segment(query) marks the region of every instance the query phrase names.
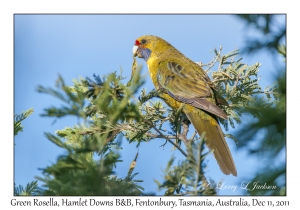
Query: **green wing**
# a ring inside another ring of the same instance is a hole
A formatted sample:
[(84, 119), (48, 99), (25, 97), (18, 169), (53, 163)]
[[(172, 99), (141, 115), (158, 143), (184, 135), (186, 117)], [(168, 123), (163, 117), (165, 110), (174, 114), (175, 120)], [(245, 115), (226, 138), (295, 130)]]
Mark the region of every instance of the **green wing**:
[(199, 68), (198, 70), (196, 66), (181, 65), (176, 62), (164, 61), (159, 64), (159, 69), (157, 73), (157, 80), (160, 88), (165, 89), (168, 94), (174, 99), (183, 103), (188, 104), (195, 107), (213, 114), (224, 119), (227, 119), (227, 115), (215, 104), (214, 92), (210, 86), (211, 82), (205, 72)]

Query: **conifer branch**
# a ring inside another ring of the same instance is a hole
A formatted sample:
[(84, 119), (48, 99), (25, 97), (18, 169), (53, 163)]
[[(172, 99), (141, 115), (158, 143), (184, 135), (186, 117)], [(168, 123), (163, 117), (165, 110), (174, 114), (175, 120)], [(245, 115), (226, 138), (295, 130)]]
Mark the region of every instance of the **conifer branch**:
[[(194, 133), (188, 138), (189, 127), (190, 123), (181, 111), (183, 107), (170, 111), (160, 100), (154, 101), (154, 97), (159, 97), (164, 90), (153, 90), (146, 94), (146, 90), (142, 90), (140, 96), (136, 97), (137, 90), (142, 84), (135, 59), (134, 61), (130, 81), (125, 85), (121, 83), (122, 78), (115, 73), (108, 75), (102, 79), (94, 75), (96, 83), (89, 79), (74, 80), (74, 87), (65, 86), (63, 80), (59, 78), (59, 86), (63, 93), (55, 90), (40, 87), (38, 91), (50, 94), (64, 101), (67, 105), (61, 108), (46, 109), (44, 116), (53, 116), (58, 117), (68, 115), (74, 115), (84, 119), (84, 125), (57, 131), (58, 137), (48, 135), (49, 140), (68, 151), (67, 155), (61, 156), (56, 164), (45, 169), (44, 173), (55, 178), (39, 178), (53, 189), (56, 189), (59, 195), (65, 195), (74, 191), (80, 193), (73, 187), (75, 178), (92, 179), (95, 175), (100, 178), (94, 181), (100, 186), (113, 186), (102, 190), (90, 185), (86, 193), (93, 191), (97, 195), (116, 195), (122, 189), (125, 195), (141, 195), (142, 186), (135, 184), (141, 180), (132, 180), (138, 174), (132, 172), (135, 167), (131, 167), (127, 176), (123, 179), (113, 175), (113, 168), (120, 159), (114, 148), (120, 148), (119, 143), (115, 140), (118, 134), (122, 133), (129, 142), (136, 142), (138, 146), (143, 142), (155, 139), (164, 139), (169, 142), (184, 155), (185, 159), (176, 166), (173, 166), (173, 159), (171, 159), (166, 170), (166, 180), (163, 184), (159, 184), (160, 188), (167, 188), (166, 195), (182, 194), (205, 195), (216, 194), (215, 189), (209, 187), (208, 181), (204, 175), (203, 163), (207, 154), (203, 154), (203, 138), (198, 142), (199, 137)], [(260, 64), (249, 66), (233, 60), (237, 53), (237, 49), (222, 56), (220, 47), (212, 61), (208, 65), (208, 72), (219, 61), (219, 66), (217, 71), (212, 72), (212, 80), (221, 96), (230, 102), (229, 106), (220, 106), (229, 116), (229, 121), (219, 120), (226, 127), (229, 122), (232, 127), (236, 123), (241, 123), (240, 118), (245, 107), (253, 107), (253, 114), (257, 114), (259, 110), (254, 110), (258, 106), (254, 102), (254, 94), (261, 93), (267, 95), (274, 94), (275, 98), (277, 89), (274, 85), (262, 91), (258, 83), (257, 74)], [(171, 131), (167, 132), (162, 126), (167, 124), (171, 124)], [(43, 190), (44, 195), (54, 195), (54, 191)], [(264, 106), (270, 106), (270, 100), (263, 101)], [(100, 155), (100, 159), (95, 161), (94, 157), (95, 153)], [(181, 148), (181, 142), (185, 143), (186, 151)], [(88, 101), (88, 105), (84, 107), (84, 100)], [(67, 192), (60, 191), (67, 188)], [(80, 184), (85, 184), (84, 179)]]
[(186, 157), (187, 157), (187, 154), (176, 144), (170, 139), (166, 136), (158, 129), (149, 121), (147, 120), (144, 121), (148, 124), (155, 130), (164, 138), (174, 146)]

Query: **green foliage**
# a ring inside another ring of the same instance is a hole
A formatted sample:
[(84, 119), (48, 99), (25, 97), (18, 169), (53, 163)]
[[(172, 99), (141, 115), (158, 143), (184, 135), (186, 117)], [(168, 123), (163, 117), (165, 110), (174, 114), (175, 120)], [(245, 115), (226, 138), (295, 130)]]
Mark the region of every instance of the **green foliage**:
[[(21, 185), (17, 186), (15, 184), (14, 189), (14, 195), (17, 196), (31, 196), (36, 194), (37, 186), (37, 181), (33, 181), (29, 183), (28, 183), (26, 187), (25, 188)], [(34, 109), (32, 108), (29, 109), (23, 112), (19, 115), (15, 114), (14, 119), (14, 133), (15, 137), (21, 130), (23, 133), (23, 128), (24, 128), (21, 124), (21, 122), (29, 116), (34, 112)]]
[[(60, 117), (70, 115), (74, 115), (83, 120), (82, 123), (74, 126), (73, 128), (67, 128), (57, 131), (57, 135), (53, 135), (49, 133), (45, 133), (46, 137), (52, 142), (58, 146), (66, 150), (67, 154), (59, 157), (56, 163), (46, 168), (42, 169), (44, 176), (36, 178), (44, 183), (43, 187), (39, 189), (39, 194), (46, 195), (141, 195), (143, 188), (137, 184), (143, 180), (135, 180), (136, 173), (132, 174), (134, 167), (129, 170), (128, 175), (124, 178), (119, 178), (115, 175), (114, 169), (117, 162), (121, 162), (119, 153), (120, 147), (120, 142), (118, 136), (122, 130), (122, 122), (127, 122), (140, 117), (138, 106), (130, 101), (138, 89), (143, 83), (139, 73), (133, 78), (130, 86), (128, 87), (121, 83), (122, 77), (113, 73), (108, 75), (102, 80), (97, 76), (94, 75), (95, 81), (88, 79), (73, 80), (75, 86), (71, 87), (65, 86), (63, 79), (60, 77), (57, 82), (58, 91), (51, 88), (38, 87), (38, 91), (44, 93), (52, 95), (64, 101), (66, 105), (61, 108), (52, 107), (44, 110), (45, 112), (42, 116)], [(84, 105), (87, 101), (88, 105)]]
[(85, 115), (84, 111), (83, 113), (84, 101), (84, 93), (79, 90), (76, 91), (76, 94), (73, 94), (72, 89), (65, 85), (64, 81), (60, 75), (56, 82), (56, 87), (63, 90), (65, 94), (65, 95), (57, 90), (55, 90), (51, 88), (45, 88), (41, 86), (37, 87), (37, 91), (41, 93), (45, 93), (54, 96), (64, 102), (66, 105), (62, 107), (59, 109), (52, 107), (45, 109), (45, 114), (40, 115), (43, 116), (48, 116), (63, 117), (68, 115), (72, 115), (82, 117), (86, 116)]
[[(262, 183), (266, 183), (269, 185), (277, 186), (276, 190), (255, 190), (247, 192), (252, 195), (285, 195), (286, 179), (286, 164), (285, 160), (282, 160), (282, 153), (286, 148), (286, 82), (285, 75), (278, 78), (280, 94), (281, 93), (278, 101), (273, 107), (264, 107), (263, 104), (258, 104), (256, 112), (259, 110), (258, 120), (253, 122), (248, 123), (235, 135), (239, 137), (239, 148), (247, 148), (250, 154), (264, 161), (260, 161), (260, 170), (253, 178), (253, 182), (258, 180)], [(253, 110), (249, 108), (245, 108), (245, 111), (251, 113)], [(257, 137), (256, 133), (261, 133), (264, 135), (260, 138)]]
[[(138, 154), (130, 165), (127, 176), (123, 178), (116, 177), (114, 170), (117, 162), (123, 162), (120, 158), (120, 142), (123, 135), (130, 143), (136, 143), (137, 147), (141, 144), (159, 138), (166, 139), (166, 143), (170, 143), (183, 154), (186, 158), (175, 164), (175, 158), (171, 158), (164, 172), (164, 179), (161, 183), (156, 180), (159, 189), (165, 190), (165, 195), (216, 195), (215, 182), (211, 180), (207, 180), (205, 176), (206, 163), (205, 158), (209, 153), (204, 154), (203, 136), (199, 137), (196, 133), (188, 135), (190, 122), (181, 111), (182, 107), (177, 110), (170, 110), (161, 100), (153, 98), (159, 97), (163, 90), (153, 90), (148, 93), (142, 88), (140, 95), (137, 90), (142, 86), (143, 81), (140, 75), (140, 69), (134, 57), (131, 77), (127, 84), (123, 83), (124, 78), (114, 73), (101, 77), (94, 75), (94, 80), (81, 78), (73, 81), (74, 85), (70, 87), (66, 85), (60, 76), (57, 81), (57, 89), (39, 87), (37, 91), (54, 96), (65, 103), (61, 108), (54, 107), (46, 108), (42, 116), (54, 117), (58, 118), (70, 115), (77, 116), (80, 121), (77, 125), (57, 131), (55, 135), (49, 133), (45, 134), (48, 139), (58, 146), (64, 149), (66, 153), (60, 156), (56, 162), (50, 166), (42, 169), (44, 177), (37, 177), (45, 184), (37, 191), (41, 195), (144, 195), (143, 188), (138, 184), (143, 181), (134, 179), (139, 173), (133, 173), (137, 159)], [(229, 106), (219, 105), (227, 113), (229, 121), (219, 119), (227, 131), (229, 124), (233, 127), (243, 122), (243, 115), (251, 114), (256, 119), (256, 123), (247, 125), (246, 130), (236, 135), (226, 134), (224, 135), (238, 142), (240, 147), (247, 147), (251, 142), (251, 136), (262, 129), (267, 130), (268, 134), (262, 141), (263, 146), (249, 150), (252, 154), (264, 156), (267, 152), (270, 157), (275, 157), (285, 145), (285, 123), (285, 95), (283, 80), (262, 89), (259, 82), (260, 78), (258, 74), (261, 63), (249, 65), (242, 62), (242, 58), (238, 58), (238, 49), (223, 55), (221, 47), (220, 51), (214, 50), (215, 55), (212, 61), (208, 65), (198, 64), (203, 67), (208, 66), (206, 71), (211, 77), (220, 95), (228, 101)], [(247, 50), (253, 52), (260, 46), (275, 50), (275, 44), (269, 41), (278, 41), (276, 48), (282, 55), (286, 55), (285, 45), (279, 45), (285, 34), (281, 32), (270, 39), (263, 39), (249, 42), (255, 47)], [(271, 176), (267, 176), (263, 173), (257, 174), (257, 178), (270, 184), (278, 183), (285, 174), (285, 167), (280, 166), (278, 170), (270, 167), (265, 169), (274, 172)], [(254, 24), (256, 28), (266, 34), (272, 31), (268, 22), (274, 18), (268, 15), (264, 16), (267, 23), (263, 26), (255, 21), (262, 17), (241, 15), (244, 20), (250, 20), (249, 24)], [(271, 193), (276, 194), (285, 192), (285, 182), (282, 187)], [(251, 194), (264, 194), (262, 190)], [(171, 129), (163, 129), (168, 125)]]
[[(160, 183), (157, 179), (155, 181), (160, 189), (166, 189), (165, 195), (216, 195), (216, 189), (214, 185), (210, 185), (205, 176), (202, 170), (206, 167), (204, 162), (205, 158), (208, 153), (204, 154), (204, 140), (203, 136), (200, 141), (197, 139), (190, 144), (187, 149), (188, 151), (188, 155), (186, 159), (179, 162), (177, 166), (174, 166), (174, 162), (175, 158), (173, 157), (169, 160), (168, 164), (164, 172), (164, 182)], [(214, 181), (210, 180), (210, 183)]]
[(37, 181), (33, 181), (29, 183), (28, 183), (26, 187), (25, 188), (22, 186), (21, 185), (17, 186), (14, 187), (14, 195), (17, 196), (31, 196), (36, 195), (37, 188), (38, 186)]
[(68, 155), (61, 155), (55, 164), (43, 170), (44, 178), (37, 177), (37, 179), (45, 183), (45, 188), (39, 189), (39, 194), (46, 195), (87, 195), (91, 196), (98, 195), (141, 195), (143, 188), (135, 183), (141, 180), (133, 180), (134, 176), (130, 174), (125, 178), (119, 178), (115, 176), (113, 170), (116, 163), (121, 161), (117, 152), (113, 151), (102, 153), (100, 158), (94, 160), (92, 152), (86, 151), (74, 152), (69, 145), (65, 144), (58, 138), (53, 135), (48, 134), (47, 138), (68, 151)]
[[(46, 138), (65, 151), (52, 165), (42, 169), (43, 177), (35, 177), (43, 183), (42, 187), (37, 188), (37, 181), (29, 182), (26, 187), (15, 187), (15, 195), (87, 195), (91, 196), (104, 195), (144, 195), (143, 188), (139, 184), (144, 181), (136, 178), (139, 174), (134, 171), (138, 156), (138, 153), (130, 165), (126, 176), (120, 178), (115, 173), (116, 163), (123, 163), (120, 158), (122, 137), (138, 146), (143, 143), (160, 138), (167, 140), (164, 145), (170, 143), (186, 157), (175, 163), (175, 158), (171, 157), (164, 171), (164, 180), (160, 182), (155, 180), (159, 188), (165, 191), (164, 195), (217, 195), (214, 180), (207, 180), (205, 175), (207, 166), (205, 159), (210, 152), (204, 154), (204, 136), (199, 137), (198, 133), (188, 134), (190, 122), (181, 111), (182, 107), (177, 110), (170, 110), (158, 97), (163, 90), (153, 90), (148, 93), (143, 89), (137, 94), (143, 84), (143, 80), (140, 75), (140, 68), (134, 58), (131, 78), (127, 83), (123, 83), (124, 79), (120, 74), (112, 73), (101, 78), (95, 75), (94, 80), (87, 78), (74, 79), (72, 87), (65, 85), (63, 78), (59, 77), (56, 83), (56, 89), (39, 86), (38, 91), (52, 96), (60, 100), (65, 104), (60, 107), (53, 107), (46, 108), (41, 116), (59, 118), (72, 115), (78, 117), (79, 124), (56, 131), (56, 135), (45, 133)], [(280, 186), (274, 190), (260, 190), (248, 191), (249, 195), (285, 195), (286, 185), (285, 180), (286, 172), (285, 163), (273, 164), (279, 153), (285, 149), (286, 129), (286, 102), (285, 75), (278, 77), (278, 82), (267, 87), (263, 90), (260, 85), (260, 78), (258, 74), (261, 63), (249, 65), (242, 62), (242, 58), (238, 58), (238, 49), (223, 55), (221, 47), (219, 51), (214, 50), (215, 55), (212, 61), (208, 65), (198, 64), (203, 67), (208, 66), (206, 70), (211, 77), (218, 91), (228, 102), (229, 106), (219, 105), (227, 113), (229, 121), (220, 119), (220, 123), (227, 129), (243, 122), (243, 116), (251, 114), (256, 120), (246, 124), (243, 130), (234, 134), (224, 135), (235, 140), (240, 148), (247, 148), (250, 154), (264, 160), (261, 164), (260, 171), (253, 179), (269, 185)], [(275, 18), (271, 15), (240, 15), (241, 18), (261, 32), (268, 39), (249, 39), (247, 52), (254, 52), (261, 49), (266, 49), (286, 56), (286, 46), (281, 43), (285, 36), (285, 29), (272, 34), (272, 22)], [(15, 136), (23, 129), (21, 122), (32, 113), (33, 108), (15, 117)], [(261, 139), (253, 138), (255, 134), (263, 130), (265, 134)]]
[(282, 24), (278, 24), (277, 15), (267, 14), (250, 14), (252, 15), (242, 14), (237, 16), (246, 23), (248, 28), (253, 28), (258, 36), (252, 36), (246, 38), (246, 46), (244, 47), (244, 51), (250, 53), (259, 52), (257, 51), (265, 50), (273, 54), (277, 54), (279, 45), (285, 42), (286, 33), (286, 29)]
[[(278, 70), (277, 81), (277, 94), (273, 95), (276, 100), (274, 100), (271, 106), (266, 106), (265, 101), (257, 97), (254, 102), (255, 106), (253, 107), (244, 107), (244, 113), (256, 114), (257, 120), (246, 123), (242, 129), (235, 134), (239, 139), (239, 147), (247, 149), (250, 155), (257, 157), (259, 164), (258, 170), (252, 178), (252, 183), (259, 181), (262, 184), (266, 183), (267, 185), (276, 186), (276, 189), (257, 189), (252, 191), (248, 191), (247, 194), (252, 195), (286, 195), (286, 159), (283, 159), (286, 149), (286, 68), (285, 64), (286, 54), (286, 46), (283, 39), (286, 37), (286, 29), (282, 28), (274, 27), (276, 15), (240, 15), (240, 17), (250, 25), (256, 25), (256, 30), (269, 39), (262, 39), (258, 38), (252, 39), (247, 43), (245, 50), (248, 52), (252, 52), (264, 49), (267, 52), (274, 55), (278, 53), (283, 56), (283, 61), (281, 65), (275, 62)], [(265, 24), (259, 25), (259, 19), (261, 23)], [(259, 139), (257, 134), (261, 134)]]
[(34, 112), (34, 109), (32, 108), (29, 109), (23, 112), (19, 115), (15, 114), (14, 119), (14, 135), (16, 136), (18, 133), (23, 131), (23, 125), (22, 127), (21, 122)]
[[(44, 134), (50, 141), (65, 150), (67, 154), (60, 156), (56, 163), (42, 170), (45, 177), (36, 177), (45, 184), (39, 190), (39, 194), (44, 195), (143, 195), (143, 188), (137, 184), (143, 181), (133, 179), (138, 174), (133, 172), (137, 157), (130, 166), (127, 177), (119, 178), (115, 175), (114, 169), (117, 162), (121, 162), (119, 152), (121, 151), (120, 144), (121, 136), (125, 137), (130, 143), (136, 143), (137, 147), (142, 143), (159, 138), (163, 138), (181, 152), (186, 158), (176, 166), (172, 158), (165, 172), (164, 180), (161, 185), (157, 180), (159, 188), (166, 190), (165, 195), (216, 195), (216, 190), (208, 183), (214, 183), (213, 179), (207, 181), (205, 175), (205, 158), (203, 142), (195, 133), (188, 138), (188, 130), (190, 123), (186, 117), (181, 111), (182, 107), (177, 110), (171, 110), (160, 100), (154, 98), (159, 96), (163, 90), (153, 90), (148, 93), (142, 88), (140, 96), (135, 95), (143, 83), (140, 73), (140, 69), (134, 60), (132, 69), (133, 75), (126, 85), (121, 82), (125, 79), (115, 73), (104, 76), (104, 78), (94, 75), (94, 81), (89, 78), (85, 79), (73, 80), (74, 86), (68, 87), (60, 76), (57, 81), (57, 89), (38, 87), (39, 92), (51, 95), (63, 101), (66, 104), (59, 108), (55, 107), (46, 108), (42, 116), (54, 117), (58, 118), (70, 115), (76, 116), (81, 120), (79, 124), (57, 131), (55, 136), (49, 133)], [(218, 70), (212, 72), (213, 81), (220, 92), (230, 103), (228, 107), (222, 107), (228, 114), (230, 123), (234, 128), (234, 122), (241, 123), (241, 118), (244, 106), (256, 108), (255, 99), (257, 93), (266, 96), (265, 106), (271, 106), (275, 97), (276, 87), (271, 87), (263, 92), (258, 82), (257, 74), (260, 64), (255, 64), (251, 66), (241, 63), (241, 59), (234, 59), (238, 54), (237, 50), (222, 56), (221, 49), (216, 55), (213, 61), (209, 66), (208, 71), (219, 61)], [(164, 125), (169, 125), (171, 130), (163, 129)], [(235, 139), (233, 135), (227, 134), (228, 137)], [(221, 121), (227, 127), (226, 121)], [(186, 152), (184, 150), (182, 142), (184, 143)]]
[[(286, 57), (286, 46), (283, 44), (279, 44), (278, 47), (278, 51), (285, 59)], [(285, 63), (285, 60), (284, 61)]]
[[(212, 75), (213, 82), (216, 86), (218, 90), (218, 93), (222, 95), (226, 99), (230, 106), (222, 106), (223, 110), (228, 114), (228, 120), (220, 119), (220, 123), (224, 125), (225, 129), (228, 130), (228, 125), (230, 124), (232, 128), (235, 128), (235, 123), (241, 124), (241, 119), (243, 112), (244, 114), (243, 107), (248, 107), (254, 110), (256, 110), (258, 106), (257, 103), (257, 96), (260, 95), (260, 99), (265, 107), (270, 107), (275, 103), (274, 99), (277, 100), (278, 93), (277, 90), (277, 85), (275, 82), (272, 86), (266, 87), (263, 91), (259, 83), (260, 77), (258, 76), (259, 68), (262, 65), (258, 63), (252, 65), (248, 65), (241, 62), (243, 58), (236, 58), (239, 53), (237, 49), (233, 51), (222, 55), (222, 48), (220, 47), (220, 51), (214, 50), (215, 56), (211, 64), (209, 64), (209, 67), (206, 71)], [(218, 62), (218, 69), (214, 71), (211, 71), (211, 68)], [(252, 111), (252, 115), (257, 118), (257, 112)]]

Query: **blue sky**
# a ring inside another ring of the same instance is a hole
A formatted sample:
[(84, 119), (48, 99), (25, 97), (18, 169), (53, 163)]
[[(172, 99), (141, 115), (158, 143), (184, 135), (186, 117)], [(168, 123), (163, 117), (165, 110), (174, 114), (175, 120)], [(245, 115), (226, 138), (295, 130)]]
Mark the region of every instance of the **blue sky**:
[[(44, 109), (53, 105), (60, 106), (61, 102), (50, 96), (41, 94), (36, 91), (37, 86), (54, 87), (56, 80), (60, 74), (68, 85), (72, 85), (72, 79), (80, 76), (92, 78), (92, 74), (104, 75), (114, 71), (119, 71), (122, 66), (124, 76), (130, 77), (132, 61), (132, 47), (136, 38), (142, 35), (149, 34), (160, 36), (169, 42), (193, 61), (210, 62), (213, 56), (212, 50), (222, 45), (224, 53), (244, 47), (245, 39), (249, 32), (242, 21), (232, 15), (14, 15), (14, 113), (18, 114), (32, 107), (35, 109), (34, 113), (23, 122), (24, 131), (15, 137), (15, 183), (25, 185), (36, 176), (41, 176), (39, 168), (43, 168), (54, 163), (56, 158), (64, 152), (44, 137), (44, 132), (54, 133), (58, 130), (75, 125), (79, 120), (73, 116), (60, 119), (53, 123), (54, 119), (40, 116)], [(172, 154), (179, 160), (183, 158), (180, 153), (171, 151), (172, 146), (168, 144), (164, 149), (159, 146), (165, 142), (159, 139), (141, 144), (139, 151), (139, 157), (135, 171), (140, 173), (136, 178), (144, 180), (143, 186), (147, 192), (164, 193), (156, 191), (157, 187), (153, 180), (162, 180), (163, 169)], [(249, 158), (243, 150), (237, 151), (234, 142), (228, 138), (228, 143), (233, 155), (238, 171), (238, 177), (224, 175), (220, 170), (213, 157), (208, 158), (207, 176), (215, 181), (223, 181), (228, 185), (239, 185), (242, 181), (246, 181), (257, 168), (257, 159)], [(260, 70), (262, 87), (274, 82), (277, 70), (273, 64), (274, 58), (264, 52), (253, 55), (241, 55), (246, 64), (262, 63)], [(124, 138), (122, 144), (123, 148), (122, 155), (123, 162), (118, 165), (117, 174), (120, 178), (126, 176), (130, 163), (134, 158), (137, 151), (136, 144), (128, 144)], [(148, 76), (148, 72), (144, 61), (139, 59), (139, 63), (144, 65), (143, 72), (146, 77), (145, 88), (149, 91), (154, 88)], [(232, 195), (243, 194), (242, 190), (220, 190), (220, 195)], [(284, 20), (284, 15), (279, 19)]]

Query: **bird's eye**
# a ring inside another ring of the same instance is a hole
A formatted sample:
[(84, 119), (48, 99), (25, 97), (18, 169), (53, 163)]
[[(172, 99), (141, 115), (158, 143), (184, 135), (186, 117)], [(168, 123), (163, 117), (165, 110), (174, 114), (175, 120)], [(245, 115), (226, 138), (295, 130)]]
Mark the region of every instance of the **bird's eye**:
[(146, 42), (146, 40), (144, 39), (140, 41), (142, 42), (140, 43), (145, 44)]

